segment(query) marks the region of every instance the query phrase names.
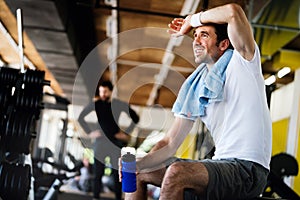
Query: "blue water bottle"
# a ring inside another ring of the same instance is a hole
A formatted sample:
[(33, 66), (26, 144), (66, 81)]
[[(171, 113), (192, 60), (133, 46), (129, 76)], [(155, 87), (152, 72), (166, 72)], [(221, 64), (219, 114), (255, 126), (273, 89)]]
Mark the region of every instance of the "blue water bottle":
[(123, 155), (121, 159), (122, 161), (122, 188), (123, 192), (131, 193), (136, 191), (136, 160), (135, 155), (130, 153), (131, 152), (127, 152), (127, 153)]

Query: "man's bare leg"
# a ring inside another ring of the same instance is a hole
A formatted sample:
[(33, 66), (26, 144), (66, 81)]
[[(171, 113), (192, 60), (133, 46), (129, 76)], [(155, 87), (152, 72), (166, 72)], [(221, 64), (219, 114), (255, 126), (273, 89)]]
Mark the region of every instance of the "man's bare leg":
[(139, 173), (137, 176), (137, 191), (133, 193), (125, 193), (125, 200), (147, 200), (147, 184), (152, 184), (160, 187), (165, 173), (166, 172), (166, 168), (163, 168), (152, 172), (144, 173)]
[(207, 169), (202, 163), (196, 162), (176, 162), (169, 166), (164, 176), (160, 193), (160, 200), (168, 200), (173, 199), (180, 200), (184, 198), (184, 189), (187, 188), (192, 189), (199, 195), (204, 196), (206, 192), (207, 187), (209, 178)]

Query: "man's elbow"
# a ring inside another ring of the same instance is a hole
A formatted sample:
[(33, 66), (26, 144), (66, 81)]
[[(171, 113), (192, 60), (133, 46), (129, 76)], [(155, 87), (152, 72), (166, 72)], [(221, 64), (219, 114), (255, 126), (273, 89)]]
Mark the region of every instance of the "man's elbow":
[(244, 14), (244, 12), (241, 6), (235, 3), (229, 3), (231, 4), (227, 4), (226, 7), (227, 13), (229, 13), (229, 15), (230, 19), (234, 20), (235, 19), (240, 19), (242, 14), (243, 16)]

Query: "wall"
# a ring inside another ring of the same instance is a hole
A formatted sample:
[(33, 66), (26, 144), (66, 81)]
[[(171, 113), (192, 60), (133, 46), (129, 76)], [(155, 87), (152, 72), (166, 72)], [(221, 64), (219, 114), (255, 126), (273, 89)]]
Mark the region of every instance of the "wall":
[[(300, 69), (295, 71), (295, 77), (293, 82), (276, 90), (272, 93), (270, 110), (273, 124), (273, 147), (272, 154), (274, 155), (281, 152), (285, 152), (295, 157), (298, 162), (298, 166), (300, 163), (300, 130), (299, 126), (300, 122)], [(299, 172), (296, 177), (290, 177), (285, 179), (285, 182), (292, 188), (300, 195), (300, 177)]]
[(288, 129), (290, 118), (292, 107), (292, 100), (294, 85), (294, 83), (290, 83), (292, 84), (287, 85), (276, 90), (272, 93), (271, 100), (270, 109), (272, 121), (273, 122), (272, 126), (273, 130), (272, 141), (273, 146), (272, 153), (273, 155), (277, 154), (281, 152), (286, 152), (287, 148), (288, 133)]

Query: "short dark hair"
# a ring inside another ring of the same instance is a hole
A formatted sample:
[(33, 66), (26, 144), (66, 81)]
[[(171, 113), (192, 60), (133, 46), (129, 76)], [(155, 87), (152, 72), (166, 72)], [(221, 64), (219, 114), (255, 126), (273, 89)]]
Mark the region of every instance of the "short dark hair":
[(100, 81), (99, 87), (102, 86), (103, 87), (107, 87), (111, 92), (113, 89), (113, 83), (112, 85), (111, 81), (102, 81), (101, 83)]
[(213, 23), (209, 23), (204, 25), (209, 25), (214, 27), (215, 28), (215, 32), (217, 36), (217, 45), (219, 45), (221, 41), (226, 40), (224, 39), (228, 39), (230, 44), (228, 48), (229, 49), (233, 49), (233, 47), (229, 39), (227, 29), (228, 24), (219, 24)]

